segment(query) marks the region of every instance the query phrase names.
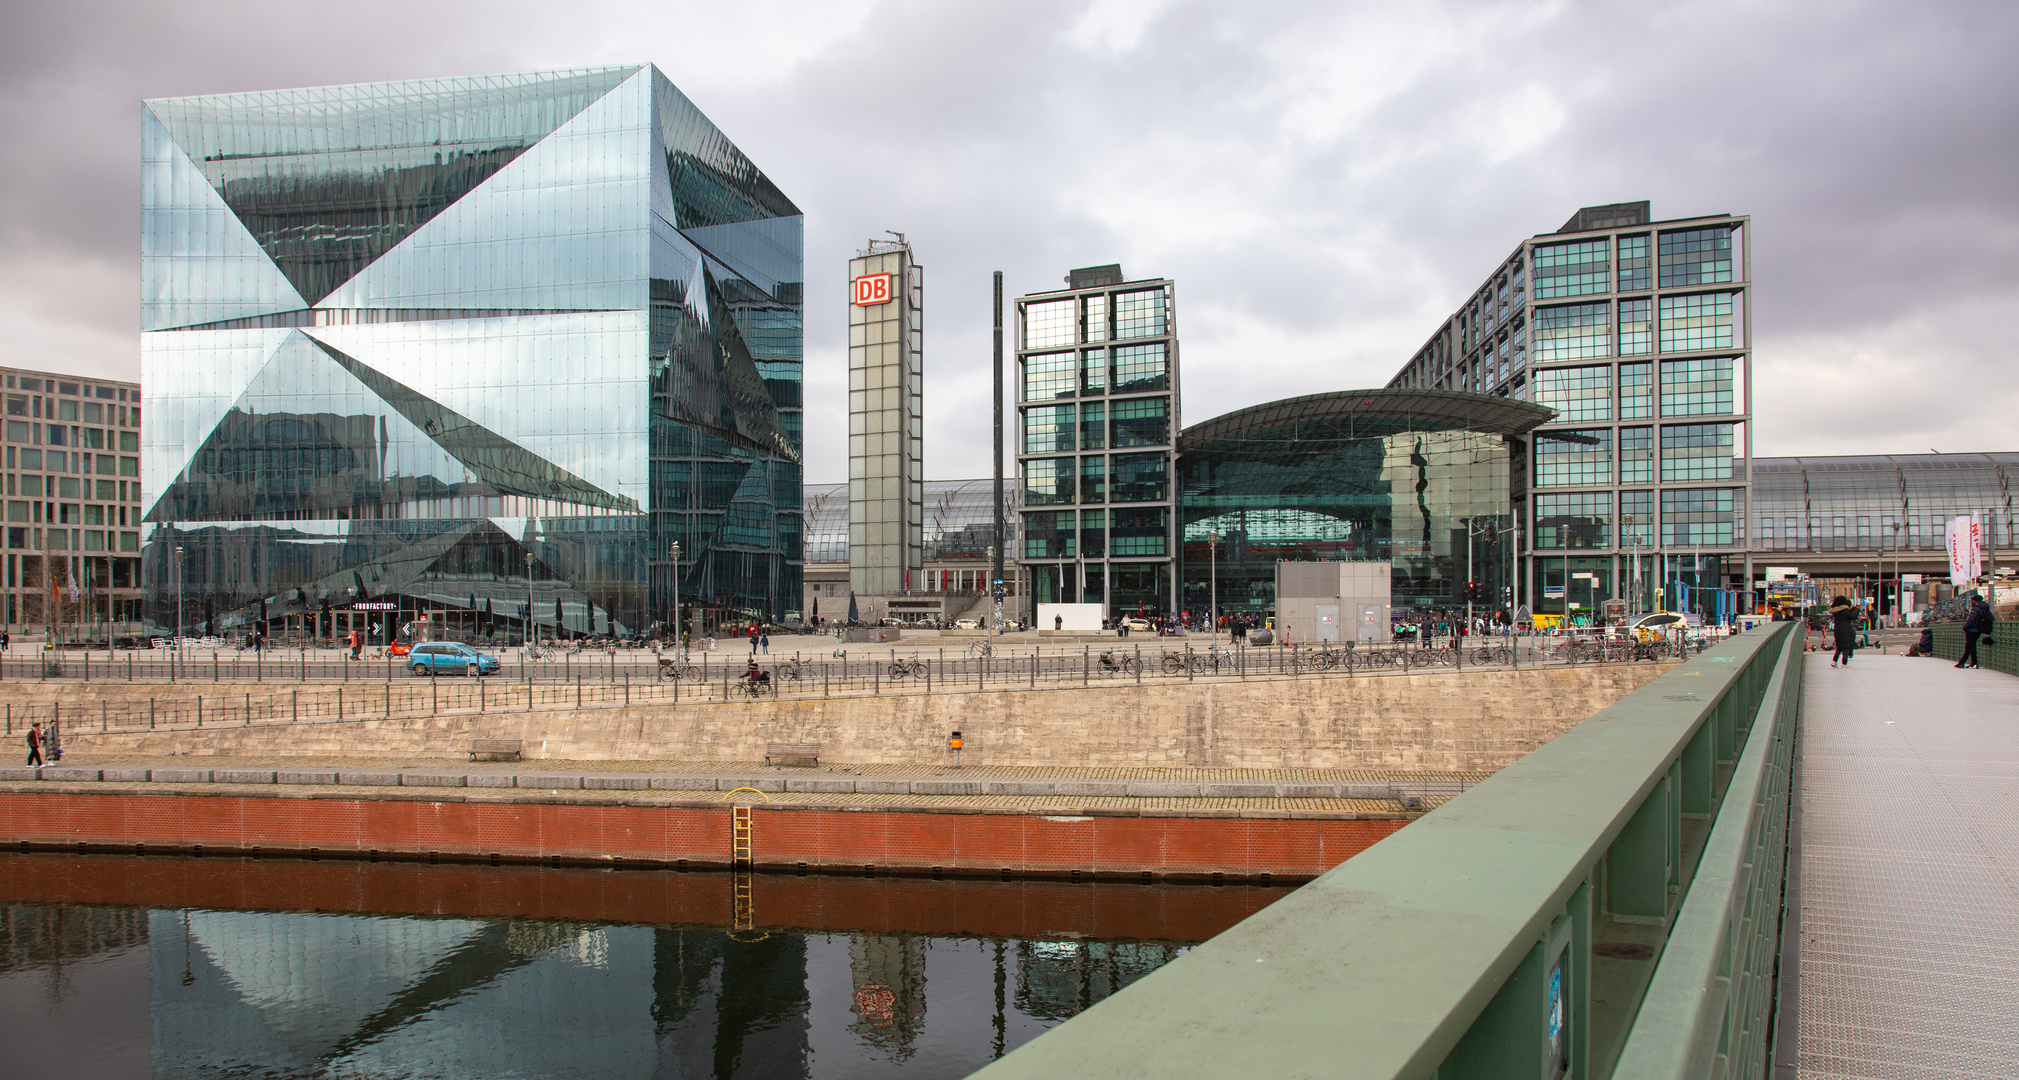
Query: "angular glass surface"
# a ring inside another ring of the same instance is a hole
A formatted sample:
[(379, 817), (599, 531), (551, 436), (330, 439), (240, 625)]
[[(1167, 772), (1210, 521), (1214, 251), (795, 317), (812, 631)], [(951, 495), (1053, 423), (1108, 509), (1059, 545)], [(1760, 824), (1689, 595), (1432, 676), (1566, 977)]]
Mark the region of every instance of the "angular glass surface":
[(1607, 365), (1567, 368), (1540, 369), (1534, 375), (1534, 402), (1558, 410), (1557, 422), (1605, 421), (1611, 419), (1612, 369)]
[(1562, 486), (1607, 484), (1612, 482), (1611, 429), (1593, 429), (1538, 431), (1533, 438), (1534, 483), (1539, 486)]
[(148, 106), (305, 299), (316, 302), (628, 77), (637, 67), (613, 67), (523, 75), (409, 81), (149, 101)]
[(1536, 350), (1535, 360), (1540, 363), (1610, 356), (1610, 303), (1600, 303), (1541, 307), (1535, 309), (1534, 337)]
[(1729, 348), (1734, 345), (1734, 294), (1726, 293), (1661, 297), (1660, 304), (1660, 348), (1662, 352), (1674, 352)]
[(482, 309), (540, 311), (604, 310), (643, 307), (650, 234), (651, 72), (641, 70), (492, 171), (482, 181), (403, 232), (395, 244), (339, 284), (332, 284), (317, 306), (327, 308)]
[(1659, 237), (1660, 283), (1663, 288), (1682, 287), (1733, 281), (1733, 238), (1735, 227), (1719, 226), (1713, 228), (1662, 232)]
[(1661, 473), (1664, 482), (1680, 482), (1733, 479), (1735, 472), (1736, 424), (1715, 424), (1664, 425), (1661, 430)]
[(209, 183), (197, 165), (173, 139), (150, 110), (142, 108), (141, 327), (145, 331), (303, 310), (309, 305)]
[(1610, 291), (1608, 265), (1610, 244), (1605, 238), (1556, 244), (1538, 244), (1533, 249), (1535, 298), (1544, 299), (1600, 294)]

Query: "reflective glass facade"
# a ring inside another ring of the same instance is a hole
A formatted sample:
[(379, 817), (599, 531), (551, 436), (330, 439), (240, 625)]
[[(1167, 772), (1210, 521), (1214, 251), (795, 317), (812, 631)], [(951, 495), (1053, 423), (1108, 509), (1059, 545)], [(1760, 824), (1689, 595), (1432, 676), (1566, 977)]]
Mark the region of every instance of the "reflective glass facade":
[[(1388, 561), (1393, 602), (1397, 609), (1463, 609), (1465, 582), (1479, 581), (1490, 609), (1504, 605), (1512, 567), (1513, 437), (1549, 419), (1549, 410), (1532, 404), (1463, 393), (1388, 390), (1323, 393), (1275, 402), (1215, 418), (1185, 430), (1179, 457), (1185, 607), (1198, 616), (1211, 604), (1214, 566), (1221, 613), (1273, 613), (1276, 561)], [(1216, 559), (1209, 538), (1220, 536)]]
[(464, 636), (517, 638), (531, 622), (544, 633), (637, 635), (669, 616), (676, 571), (684, 610), (706, 617), (786, 616), (799, 606), (802, 221), (799, 210), (652, 66), (627, 67), (156, 100), (142, 106), (142, 352), (144, 377), (165, 389), (151, 404), (141, 460), (149, 618), (172, 627), (180, 594), (186, 631), (372, 632), (375, 641), (422, 614)]
[[(1748, 217), (1720, 215), (1657, 222), (1645, 201), (1583, 208), (1558, 230), (1522, 242), (1390, 381), (1389, 387), (1462, 390), (1528, 400), (1556, 409), (1557, 416), (1524, 440), (1529, 460), (1513, 496), (1527, 571), (1519, 577), (1520, 603), (1539, 615), (1574, 615), (1637, 584), (1636, 610), (1661, 602), (1654, 589), (1680, 584), (1710, 587), (1743, 588), (1749, 468), (1750, 375)], [(1605, 506), (1637, 519), (1632, 530), (1605, 525)], [(1676, 575), (1674, 546), (1688, 547), (1691, 570)], [(1703, 546), (1724, 550), (1698, 558)], [(1590, 555), (1558, 555), (1570, 548)]]
[(1165, 281), (1125, 281), (1118, 265), (1072, 271), (1069, 291), (1029, 295), (1018, 301), (1018, 497), (1021, 535), (1012, 554), (1028, 578), (1034, 602), (1103, 602), (1114, 615), (1171, 612), (1175, 586), (1175, 503), (1172, 481), (1179, 417), (1177, 346), (1172, 283)]

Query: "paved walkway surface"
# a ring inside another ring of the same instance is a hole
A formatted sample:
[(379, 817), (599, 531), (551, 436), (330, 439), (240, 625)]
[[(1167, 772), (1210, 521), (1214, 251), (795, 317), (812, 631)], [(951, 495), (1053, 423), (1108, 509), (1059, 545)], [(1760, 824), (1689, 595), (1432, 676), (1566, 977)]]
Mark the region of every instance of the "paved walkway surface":
[(2019, 1077), (2019, 679), (1989, 670), (1957, 670), (1942, 660), (1862, 655), (1846, 668), (1832, 669), (1825, 654), (1807, 657), (1804, 721), (1799, 1048), (1800, 1076), (1822, 1078)]
[(190, 794), (247, 794), (250, 785), (274, 795), (528, 800), (570, 799), (670, 805), (725, 798), (737, 788), (758, 788), (767, 802), (791, 805), (990, 811), (1129, 811), (1153, 813), (1290, 813), (1329, 817), (1413, 815), (1441, 804), (1491, 774), (1480, 772), (1357, 769), (936, 767), (916, 765), (767, 766), (760, 762), (684, 761), (566, 761), (482, 762), (420, 757), (135, 756), (69, 754), (61, 764), (41, 770), (0, 767), (0, 789), (166, 791)]

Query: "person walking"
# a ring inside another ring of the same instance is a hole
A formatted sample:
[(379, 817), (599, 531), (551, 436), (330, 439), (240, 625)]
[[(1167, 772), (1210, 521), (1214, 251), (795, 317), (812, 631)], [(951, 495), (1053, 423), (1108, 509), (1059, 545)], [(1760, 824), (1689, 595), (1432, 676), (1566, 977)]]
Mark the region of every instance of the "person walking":
[(757, 626), (754, 624), (749, 627), (750, 655), (754, 657), (758, 654), (760, 632)]
[(759, 642), (763, 654), (768, 656), (769, 648), (769, 641), (768, 630), (764, 630), (760, 635)]
[(1858, 609), (1845, 597), (1840, 595), (1833, 598), (1829, 613), (1833, 623), (1834, 649), (1831, 665), (1834, 669), (1840, 665), (1847, 666), (1855, 649), (1859, 618)]
[(1960, 668), (1981, 668), (1977, 651), (1980, 640), (1988, 639), (1995, 623), (1989, 605), (1980, 594), (1973, 594), (1970, 611), (1964, 624), (1965, 644), (1961, 659), (1953, 666)]
[(363, 643), (363, 635), (358, 629), (354, 628), (349, 631), (348, 638), (348, 643), (350, 650), (350, 659), (354, 661), (359, 660)]
[(26, 741), (28, 752), (26, 763), (27, 767), (37, 767), (44, 764), (41, 752), (41, 743), (42, 739), (41, 726), (39, 722), (32, 725), (26, 736)]

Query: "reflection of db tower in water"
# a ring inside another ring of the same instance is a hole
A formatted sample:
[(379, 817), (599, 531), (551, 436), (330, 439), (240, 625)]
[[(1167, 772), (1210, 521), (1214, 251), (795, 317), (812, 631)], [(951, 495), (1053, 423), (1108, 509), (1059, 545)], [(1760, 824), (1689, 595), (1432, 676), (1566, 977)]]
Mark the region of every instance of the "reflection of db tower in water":
[(857, 1019), (848, 1026), (868, 1044), (889, 1052), (894, 1061), (904, 1061), (912, 1055), (914, 1041), (922, 1029), (926, 1009), (925, 986), (925, 937), (908, 935), (853, 934), (848, 945)]
[(859, 615), (867, 621), (889, 614), (887, 599), (922, 586), (923, 536), (922, 401), (922, 271), (901, 233), (896, 241), (873, 240), (850, 262), (849, 415), (849, 466), (850, 590), (859, 598), (878, 599)]

